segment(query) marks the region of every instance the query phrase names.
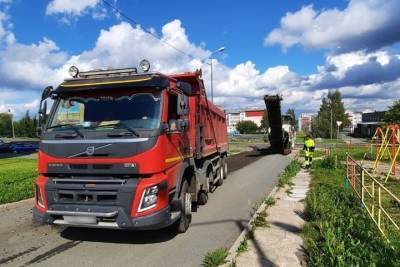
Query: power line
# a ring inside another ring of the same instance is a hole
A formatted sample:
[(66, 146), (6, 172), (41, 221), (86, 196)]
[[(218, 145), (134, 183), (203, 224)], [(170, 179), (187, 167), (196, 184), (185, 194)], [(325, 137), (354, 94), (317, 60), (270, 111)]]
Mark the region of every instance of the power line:
[[(122, 17), (131, 23), (135, 26), (140, 26), (140, 24), (136, 21), (127, 15), (115, 5), (111, 3), (106, 0), (102, 0), (102, 2), (114, 11), (114, 12)], [(156, 35), (150, 31), (146, 29), (142, 28), (143, 31), (159, 41), (167, 45), (178, 52), (192, 59), (194, 59), (194, 57), (190, 54), (182, 50), (170, 43), (166, 41), (161, 39)]]

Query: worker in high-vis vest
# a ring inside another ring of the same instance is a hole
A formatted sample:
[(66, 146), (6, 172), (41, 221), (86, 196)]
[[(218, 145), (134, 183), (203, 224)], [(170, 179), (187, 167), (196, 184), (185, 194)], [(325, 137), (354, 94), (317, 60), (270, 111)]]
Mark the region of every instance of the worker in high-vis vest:
[(310, 135), (306, 135), (303, 149), (305, 152), (305, 160), (304, 167), (306, 168), (310, 167), (312, 163), (313, 155), (315, 149), (315, 145), (314, 141)]

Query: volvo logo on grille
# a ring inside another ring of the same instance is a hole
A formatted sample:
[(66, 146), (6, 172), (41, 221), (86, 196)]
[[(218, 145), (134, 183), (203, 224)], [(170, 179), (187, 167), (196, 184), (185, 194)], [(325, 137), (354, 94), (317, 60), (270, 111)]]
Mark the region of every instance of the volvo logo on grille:
[(95, 147), (94, 146), (90, 146), (86, 148), (86, 155), (88, 156), (92, 156), (93, 155), (95, 151)]
[(87, 147), (84, 151), (76, 154), (74, 154), (68, 157), (69, 158), (71, 158), (81, 156), (85, 156), (83, 155), (89, 156), (93, 156), (97, 150), (99, 150), (113, 145), (111, 144), (104, 144), (106, 145), (96, 146), (98, 147), (92, 146)]

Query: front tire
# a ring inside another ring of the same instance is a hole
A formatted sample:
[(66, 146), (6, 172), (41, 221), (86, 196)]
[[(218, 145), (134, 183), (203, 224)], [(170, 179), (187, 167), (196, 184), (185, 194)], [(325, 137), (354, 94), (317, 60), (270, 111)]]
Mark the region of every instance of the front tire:
[(189, 186), (187, 181), (185, 180), (182, 185), (181, 190), (181, 192), (179, 198), (181, 202), (181, 216), (179, 220), (173, 224), (174, 231), (178, 233), (183, 233), (187, 231), (191, 222), (192, 216), (191, 212), (192, 208), (192, 201), (191, 194), (189, 191)]

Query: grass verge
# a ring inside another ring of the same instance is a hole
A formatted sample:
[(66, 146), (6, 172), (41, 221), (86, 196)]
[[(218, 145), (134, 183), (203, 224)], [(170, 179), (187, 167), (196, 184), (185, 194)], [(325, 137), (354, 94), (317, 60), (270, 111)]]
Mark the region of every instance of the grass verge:
[(202, 266), (207, 267), (216, 267), (225, 263), (226, 263), (226, 257), (227, 257), (229, 253), (227, 249), (225, 248), (219, 248), (215, 250), (208, 252), (203, 260)]
[(36, 167), (37, 169), (37, 161), (34, 159), (19, 159), (14, 158), (10, 159), (0, 159), (0, 204), (19, 201), (33, 196), (33, 182), (37, 174)]
[(343, 168), (334, 169), (334, 160), (328, 159), (315, 161), (312, 167), (312, 178), (311, 188), (305, 201), (306, 214), (307, 222), (304, 228), (304, 235), (308, 253), (308, 266), (400, 266), (400, 247), (396, 245), (395, 249), (384, 239), (358, 200), (350, 189), (343, 186), (345, 174)]
[(301, 167), (301, 163), (295, 159), (289, 163), (284, 170), (284, 172), (279, 176), (278, 181), (278, 187), (282, 188), (283, 187), (286, 185), (291, 185), (292, 183), (292, 178), (300, 171)]

